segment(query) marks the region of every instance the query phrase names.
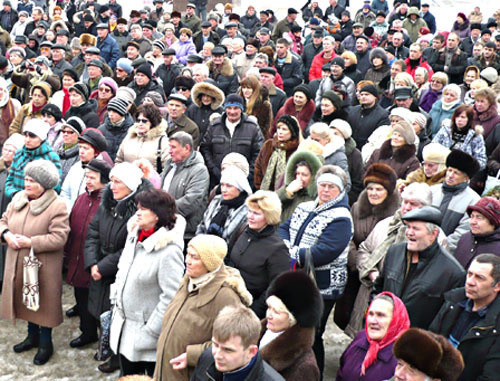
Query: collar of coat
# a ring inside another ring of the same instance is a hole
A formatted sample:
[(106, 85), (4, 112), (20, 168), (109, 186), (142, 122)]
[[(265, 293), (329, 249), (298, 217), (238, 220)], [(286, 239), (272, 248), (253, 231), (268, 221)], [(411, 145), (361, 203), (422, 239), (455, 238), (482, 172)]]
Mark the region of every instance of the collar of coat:
[(128, 133), (130, 138), (140, 138), (145, 140), (146, 141), (154, 140), (162, 135), (164, 135), (166, 131), (168, 126), (166, 121), (163, 118), (161, 122), (158, 126), (152, 128), (144, 135), (139, 135), (138, 132), (138, 128), (137, 124), (135, 124), (130, 128)]
[[(263, 347), (260, 351), (262, 358), (272, 366), (276, 371), (281, 372), (297, 363), (298, 360), (306, 353), (311, 350), (314, 340), (314, 328), (303, 328), (295, 324), (294, 326), (286, 330), (279, 336)], [(267, 321), (267, 318), (261, 321), (262, 327), (261, 336), (265, 333)]]
[(368, 194), (365, 188), (361, 193), (357, 201), (353, 206), (353, 210), (358, 210), (358, 215), (360, 219), (364, 219), (373, 216), (379, 221), (394, 214), (398, 208), (401, 202), (399, 194), (396, 190), (390, 195), (388, 195), (382, 203), (378, 205), (371, 205), (368, 199)]
[(415, 155), (416, 149), (415, 145), (406, 144), (397, 150), (393, 151), (391, 144), (391, 139), (387, 139), (382, 145), (380, 149), (380, 159), (387, 159), (392, 158), (399, 163), (403, 163), (408, 160)]
[[(293, 57), (290, 51), (288, 49), (287, 54), (284, 61), (285, 64), (291, 64), (293, 59)], [(275, 54), (274, 59), (276, 61), (278, 59), (277, 54)]]
[[(149, 253), (154, 251), (158, 251), (170, 244), (176, 244), (183, 250), (183, 238), (186, 225), (186, 220), (180, 215), (176, 213), (176, 220), (173, 228), (169, 230), (166, 227), (162, 227), (154, 232), (153, 234), (140, 243), (143, 247), (145, 251)], [(127, 229), (132, 240), (137, 241), (138, 236), (140, 229), (137, 223), (137, 217), (135, 213), (127, 223)]]
[[(225, 57), (221, 66), (220, 70), (220, 75), (225, 76), (232, 76), (234, 73), (234, 69), (232, 64), (229, 58)], [(215, 65), (211, 59), (207, 64), (211, 73), (215, 70)]]
[(37, 199), (30, 201), (25, 191), (21, 191), (17, 193), (14, 197), (12, 201), (14, 210), (19, 211), (25, 207), (28, 203), (30, 206), (30, 210), (33, 215), (38, 215), (45, 211), (50, 205), (53, 201), (57, 199), (57, 193), (52, 189), (47, 190)]

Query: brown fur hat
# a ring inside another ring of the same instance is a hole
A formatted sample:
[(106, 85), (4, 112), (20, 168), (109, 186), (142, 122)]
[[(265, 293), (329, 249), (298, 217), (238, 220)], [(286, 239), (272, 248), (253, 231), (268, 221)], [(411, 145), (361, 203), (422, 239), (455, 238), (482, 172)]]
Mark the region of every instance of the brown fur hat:
[(80, 35), (80, 37), (79, 42), (80, 40), (80, 45), (87, 44), (87, 45), (96, 46), (97, 40), (97, 38), (96, 37), (92, 35), (87, 33), (84, 33)]
[(199, 107), (202, 105), (201, 100), (201, 95), (203, 94), (211, 96), (215, 100), (211, 104), (211, 109), (215, 111), (224, 103), (225, 97), (223, 91), (213, 84), (208, 82), (202, 82), (195, 84), (191, 91), (191, 97), (194, 103)]
[(393, 349), (395, 357), (406, 362), (423, 373), (432, 378), (436, 378), (442, 381), (454, 381), (458, 379), (464, 367), (464, 363), (461, 353), (451, 345), (449, 341), (444, 337), (422, 329), (416, 328), (411, 328), (403, 333), (395, 343)]
[(389, 196), (393, 193), (396, 186), (397, 179), (397, 175), (393, 169), (389, 166), (385, 164), (381, 163), (373, 163), (367, 170), (364, 178), (363, 183), (365, 187), (370, 183), (376, 183), (382, 185), (387, 191)]

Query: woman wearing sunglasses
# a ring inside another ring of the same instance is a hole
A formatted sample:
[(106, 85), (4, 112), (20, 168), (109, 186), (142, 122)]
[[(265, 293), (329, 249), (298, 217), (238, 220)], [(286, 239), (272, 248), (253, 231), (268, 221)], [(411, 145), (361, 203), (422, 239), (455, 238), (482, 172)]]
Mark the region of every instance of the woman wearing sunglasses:
[(99, 124), (103, 124), (106, 114), (107, 116), (107, 107), (110, 100), (116, 95), (116, 91), (118, 87), (117, 83), (113, 79), (109, 77), (104, 77), (99, 81), (98, 88), (91, 93), (89, 98), (97, 100), (97, 114), (99, 117)]

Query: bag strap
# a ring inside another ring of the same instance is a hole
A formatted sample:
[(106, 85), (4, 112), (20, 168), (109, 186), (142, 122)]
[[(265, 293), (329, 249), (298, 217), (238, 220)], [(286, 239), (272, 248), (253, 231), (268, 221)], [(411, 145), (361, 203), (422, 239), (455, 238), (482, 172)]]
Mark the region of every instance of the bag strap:
[(157, 161), (156, 165), (158, 174), (161, 174), (162, 170), (162, 163), (161, 159), (162, 147), (162, 139), (163, 139), (165, 135), (161, 135), (159, 141), (158, 140), (157, 155)]

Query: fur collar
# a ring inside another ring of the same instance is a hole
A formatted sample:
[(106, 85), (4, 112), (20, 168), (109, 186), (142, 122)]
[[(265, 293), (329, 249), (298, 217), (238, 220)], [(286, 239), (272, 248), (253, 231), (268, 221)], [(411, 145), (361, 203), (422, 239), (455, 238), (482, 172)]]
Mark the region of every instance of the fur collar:
[(375, 216), (377, 220), (381, 220), (394, 214), (394, 213), (398, 208), (401, 202), (399, 194), (396, 190), (390, 195), (387, 196), (383, 203), (375, 206), (371, 205), (368, 199), (367, 192), (365, 188), (361, 193), (356, 203), (358, 204), (357, 207), (360, 219), (364, 219), (371, 216)]
[(345, 141), (341, 138), (335, 135), (333, 135), (333, 137), (331, 141), (323, 147), (323, 156), (325, 159), (334, 153), (340, 150), (345, 152)]
[(191, 99), (197, 106), (201, 108), (202, 106), (201, 98), (201, 94), (205, 94), (210, 96), (215, 99), (210, 105), (212, 110), (216, 111), (224, 102), (225, 97), (223, 92), (219, 88), (214, 85), (204, 82), (202, 82), (197, 84), (193, 87), (192, 92)]
[(30, 202), (28, 198), (25, 191), (21, 191), (16, 194), (12, 200), (14, 210), (19, 211), (25, 207), (28, 203), (30, 206), (30, 212), (34, 215), (39, 215), (47, 209), (57, 198), (57, 193), (53, 189), (49, 189), (44, 192), (39, 198), (31, 201)]
[(382, 145), (380, 149), (380, 154), (379, 159), (388, 159), (392, 158), (399, 163), (403, 163), (415, 156), (416, 150), (415, 145), (406, 144), (402, 147), (393, 152), (390, 139), (387, 139)]
[(274, 136), (272, 140), (272, 147), (275, 149), (279, 148), (280, 149), (284, 150), (288, 153), (294, 152), (297, 148), (299, 144), (299, 142), (297, 138), (295, 138), (285, 142), (279, 142), (277, 136)]
[[(176, 213), (176, 219), (174, 227), (169, 230), (166, 227), (162, 227), (141, 243), (147, 252), (158, 251), (170, 244), (176, 244), (183, 249), (183, 237), (186, 225), (186, 220), (180, 215)], [(138, 236), (139, 230), (136, 214), (133, 215), (127, 223), (127, 231), (136, 239)]]
[[(226, 57), (225, 57), (220, 70), (220, 75), (225, 76), (230, 76), (234, 75), (234, 69), (232, 64), (230, 60)], [(215, 70), (215, 65), (211, 59), (208, 63), (209, 71), (212, 72)]]
[[(294, 365), (306, 352), (310, 351), (314, 342), (314, 328), (303, 328), (296, 325), (284, 331), (284, 332), (260, 350), (263, 359), (271, 365), (276, 371), (280, 372)], [(267, 320), (265, 319), (261, 321), (262, 329), (261, 334), (265, 333)]]
[(289, 97), (285, 102), (284, 107), (284, 114), (289, 115), (297, 116), (299, 122), (303, 120), (308, 122), (312, 117), (315, 111), (315, 104), (312, 99), (308, 101), (301, 111), (297, 112), (297, 111), (293, 102), (293, 97)]
[(139, 136), (138, 133), (138, 128), (137, 124), (135, 124), (130, 128), (128, 133), (130, 138), (137, 138), (142, 139), (146, 141), (152, 141), (161, 136), (162, 135), (164, 135), (167, 129), (168, 125), (165, 119), (162, 119), (161, 124), (151, 129), (143, 136)]

